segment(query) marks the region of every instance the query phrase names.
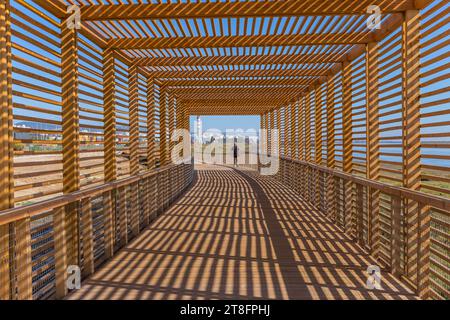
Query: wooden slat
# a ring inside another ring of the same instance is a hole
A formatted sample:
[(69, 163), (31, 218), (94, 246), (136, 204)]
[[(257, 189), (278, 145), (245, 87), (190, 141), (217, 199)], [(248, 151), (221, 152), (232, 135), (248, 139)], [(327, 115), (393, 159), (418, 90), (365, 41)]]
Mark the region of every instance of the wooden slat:
[(115, 55), (114, 50), (104, 49), (103, 64), (104, 101), (104, 141), (105, 163), (105, 182), (114, 181), (117, 177), (116, 145), (116, 116), (115, 107), (116, 103), (115, 94), (116, 89), (115, 68)]
[(383, 1), (379, 0), (361, 0), (357, 7), (348, 4), (344, 6), (337, 2), (333, 4), (325, 6), (314, 0), (305, 0), (300, 3), (295, 0), (287, 0), (282, 3), (270, 2), (251, 2), (247, 3), (233, 2), (180, 3), (160, 4), (121, 4), (113, 6), (109, 5), (91, 5), (82, 7), (82, 17), (83, 21), (95, 20), (132, 20), (166, 19), (211, 18), (252, 17), (264, 16), (268, 17), (281, 16), (339, 15), (366, 14), (368, 5), (378, 5), (383, 13), (395, 13), (411, 9), (416, 9), (416, 1), (410, 0)]
[[(405, 12), (405, 19), (402, 30), (402, 51), (403, 71), (402, 75), (403, 93), (402, 115), (403, 121), (403, 143), (403, 155), (402, 159), (403, 183), (404, 187), (414, 190), (419, 190), (421, 182), (420, 177), (421, 172), (420, 161), (421, 144), (420, 135), (420, 35), (420, 12), (416, 10)], [(406, 272), (408, 276), (418, 287), (419, 283), (427, 283), (428, 275), (426, 271), (419, 277), (418, 270), (419, 258), (418, 253), (420, 244), (417, 241), (417, 228), (420, 223), (418, 219), (420, 215), (418, 204), (412, 201), (408, 201), (405, 205), (405, 213), (407, 229), (407, 238), (406, 242), (407, 250)], [(425, 298), (427, 295), (427, 288), (423, 288), (419, 294)], [(427, 259), (426, 255), (420, 259)]]
[(13, 160), (13, 136), (12, 132), (13, 126), (12, 117), (13, 119), (12, 96), (12, 67), (11, 44), (11, 33), (10, 10), (9, 1), (0, 1), (0, 55), (1, 59), (0, 64), (0, 210), (4, 210), (10, 208), (14, 205)]
[(156, 130), (155, 126), (156, 124), (156, 116), (155, 93), (155, 86), (153, 78), (148, 78), (147, 83), (147, 144), (147, 158), (148, 168), (151, 169), (155, 168), (156, 164), (156, 142), (155, 138)]
[(129, 68), (129, 82), (130, 108), (129, 106), (130, 118), (129, 120), (130, 124), (130, 139), (129, 143), (130, 153), (130, 174), (135, 175), (139, 173), (139, 132), (139, 97), (138, 78), (139, 80), (138, 68), (135, 64)]
[[(367, 166), (367, 170), (366, 174), (368, 179), (378, 180), (380, 176), (380, 146), (379, 123), (379, 96), (378, 92), (379, 88), (379, 43), (369, 43), (366, 48), (366, 116), (367, 146), (366, 150)], [(379, 191), (368, 188), (368, 213), (370, 226), (368, 231), (371, 250), (373, 256), (378, 257), (380, 242), (379, 233), (380, 195)]]
[[(8, 209), (14, 206), (13, 160), (12, 133), (12, 96), (11, 85), (12, 81), (11, 76), (11, 39), (10, 12), (9, 1), (1, 1), (0, 4), (0, 103), (0, 211)], [(0, 300), (10, 300), (10, 267), (10, 252), (9, 225), (0, 225)]]

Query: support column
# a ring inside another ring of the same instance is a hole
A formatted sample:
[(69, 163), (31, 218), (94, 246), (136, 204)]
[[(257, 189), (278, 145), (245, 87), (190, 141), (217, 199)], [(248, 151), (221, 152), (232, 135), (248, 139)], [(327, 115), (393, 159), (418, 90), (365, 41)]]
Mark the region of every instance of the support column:
[[(13, 160), (13, 135), (12, 94), (12, 80), (11, 76), (12, 70), (10, 14), (9, 0), (2, 0), (0, 3), (0, 100), (0, 197), (0, 210), (5, 210), (14, 206)], [(0, 300), (6, 300), (10, 299), (10, 254), (9, 225), (0, 226)]]
[[(420, 10), (407, 10), (405, 14), (405, 20), (403, 24), (402, 44), (403, 66), (403, 104), (402, 108), (403, 118), (403, 186), (412, 190), (420, 190), (421, 184), (421, 162), (420, 118)], [(430, 215), (426, 207), (422, 207), (416, 202), (407, 199), (404, 203), (406, 222), (406, 272), (408, 277), (417, 284), (417, 293), (423, 298), (427, 298), (429, 294), (430, 234)]]
[(322, 111), (322, 107), (323, 102), (322, 97), (322, 85), (315, 88), (315, 162), (320, 165), (322, 165), (323, 155), (323, 147), (322, 116), (323, 118)]
[(284, 148), (284, 156), (287, 157), (291, 157), (290, 151), (290, 147), (289, 138), (290, 137), (289, 132), (290, 123), (289, 122), (289, 114), (290, 106), (288, 105), (287, 104), (284, 108), (284, 142), (283, 140)]
[(271, 113), (267, 112), (265, 114), (265, 120), (266, 138), (265, 136), (266, 140), (265, 151), (267, 155), (269, 153), (270, 143), (269, 144), (270, 132), (269, 134), (270, 129), (269, 118), (270, 114)]
[(160, 97), (160, 160), (161, 166), (165, 166), (168, 162), (167, 151), (168, 147), (167, 142), (167, 133), (168, 129), (167, 122), (168, 117), (167, 108), (167, 92), (165, 88), (161, 86)]
[[(63, 141), (62, 145), (63, 161), (63, 191), (65, 195), (76, 191), (80, 189), (80, 175), (79, 152), (80, 141), (79, 130), (79, 114), (78, 91), (78, 63), (77, 32), (76, 28), (70, 29), (63, 22), (61, 31), (62, 37), (61, 41), (62, 63), (62, 131)], [(72, 203), (66, 207), (66, 228), (68, 265), (79, 265), (79, 235), (79, 215), (77, 203)]]
[(305, 105), (305, 159), (307, 162), (311, 162), (312, 158), (312, 148), (311, 127), (311, 91), (309, 91), (306, 96)]
[[(353, 172), (353, 137), (352, 104), (352, 63), (347, 61), (343, 63), (343, 86), (342, 84), (343, 96), (343, 171), (352, 174)], [(354, 234), (355, 228), (354, 221), (355, 223), (353, 188), (353, 183), (346, 180), (344, 188), (345, 196), (344, 207), (344, 215), (345, 231), (352, 235)]]
[(297, 150), (297, 141), (298, 131), (297, 133), (298, 127), (296, 121), (298, 117), (297, 113), (298, 107), (298, 101), (291, 103), (289, 114), (290, 112), (290, 155), (292, 159), (298, 159)]
[(147, 80), (147, 159), (148, 167), (150, 170), (156, 167), (156, 138), (155, 140), (156, 131), (155, 126), (156, 120), (155, 94), (154, 81), (152, 77)]
[(114, 50), (110, 49), (106, 49), (103, 54), (103, 72), (104, 94), (104, 159), (105, 182), (110, 182), (117, 179), (116, 145), (116, 124), (115, 101), (115, 85), (116, 85), (114, 61)]
[(268, 146), (269, 150), (268, 154), (272, 154), (272, 141), (274, 137), (273, 136), (274, 131), (273, 131), (275, 128), (275, 111), (274, 109), (270, 111), (270, 116), (269, 123), (270, 121), (269, 135), (269, 142)]
[[(326, 107), (327, 117), (327, 167), (334, 169), (335, 167), (335, 99), (335, 77), (328, 77), (327, 86), (327, 103)], [(328, 216), (334, 221), (336, 221), (335, 199), (336, 199), (335, 192), (336, 194), (335, 185), (335, 179), (333, 175), (327, 175), (326, 179), (327, 187), (327, 208)]]
[[(379, 125), (379, 97), (378, 93), (379, 87), (379, 44), (374, 42), (366, 44), (366, 98), (366, 108), (367, 152), (366, 156), (367, 160), (367, 178), (373, 180), (379, 180), (380, 176), (380, 148)], [(379, 258), (380, 246), (380, 191), (370, 188), (368, 190), (369, 239), (372, 254), (375, 258)]]
[(171, 92), (169, 95), (168, 107), (169, 121), (169, 125), (168, 130), (169, 128), (168, 136), (169, 146), (168, 155), (168, 159), (167, 157), (168, 164), (171, 163), (171, 158), (173, 149), (175, 144), (172, 140), (173, 132), (174, 134), (177, 119), (176, 108), (176, 104), (174, 95)]
[(305, 115), (305, 96), (302, 96), (298, 106), (298, 133), (299, 149), (298, 154), (299, 154), (298, 158), (301, 160), (305, 160), (305, 126), (306, 122)]
[(139, 172), (139, 107), (139, 77), (138, 68), (135, 64), (129, 67), (129, 84), (130, 104), (129, 109), (130, 117), (129, 115), (130, 131), (130, 141), (129, 145), (130, 151), (130, 176), (137, 175)]

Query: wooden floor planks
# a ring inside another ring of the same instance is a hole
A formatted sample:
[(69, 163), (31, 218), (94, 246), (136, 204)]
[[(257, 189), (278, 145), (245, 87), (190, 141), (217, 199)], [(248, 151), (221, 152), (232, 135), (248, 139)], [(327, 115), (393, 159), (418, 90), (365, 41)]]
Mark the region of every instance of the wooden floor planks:
[(338, 228), (299, 196), (273, 179), (259, 176), (255, 172), (207, 165), (197, 167), (195, 183), (191, 189), (136, 239), (123, 249), (83, 284), (81, 289), (69, 295), (67, 299), (416, 299), (415, 295), (386, 271), (382, 271), (382, 290), (366, 290), (367, 267), (377, 263)]

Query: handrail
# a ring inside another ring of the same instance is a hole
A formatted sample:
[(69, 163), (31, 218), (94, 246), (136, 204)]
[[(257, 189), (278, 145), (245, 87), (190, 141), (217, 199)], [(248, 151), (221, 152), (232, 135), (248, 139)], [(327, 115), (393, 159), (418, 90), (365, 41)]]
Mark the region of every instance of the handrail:
[(450, 215), (450, 199), (400, 187), (361, 177), (313, 163), (286, 157), (280, 157), (280, 168), (274, 177), (297, 191), (309, 201), (313, 202), (317, 209), (339, 226), (356, 242), (370, 252), (379, 263), (389, 269), (394, 276), (409, 284), (421, 298), (449, 299), (450, 294), (448, 283), (449, 271), (447, 267), (449, 261), (447, 236), (449, 227), (447, 220)]
[(159, 168), (132, 176), (103, 184), (99, 186), (91, 187), (68, 194), (55, 197), (51, 199), (20, 207), (12, 208), (0, 211), (0, 225), (2, 225), (26, 218), (30, 218), (52, 209), (56, 207), (60, 207), (84, 199), (82, 198), (93, 197), (105, 192), (107, 192), (120, 187), (134, 183), (143, 179), (145, 179), (166, 171), (171, 169), (176, 166), (172, 164), (163, 168)]
[(357, 176), (330, 168), (301, 160), (289, 158), (290, 157), (280, 157), (280, 159), (308, 166), (315, 169), (362, 185), (368, 187), (378, 190), (386, 194), (399, 197), (404, 197), (438, 209), (441, 209), (445, 211), (450, 211), (450, 199), (434, 195), (424, 193), (420, 191), (413, 190), (402, 187), (394, 186), (381, 182)]
[[(58, 299), (64, 298), (68, 291), (67, 280), (69, 265), (79, 266), (83, 279), (94, 273), (97, 266), (109, 259), (169, 207), (171, 203), (187, 189), (193, 178), (193, 163), (183, 162), (148, 171), (126, 178), (85, 189), (26, 206), (8, 209), (0, 212), (0, 299), (37, 299), (53, 297)], [(47, 279), (52, 275), (54, 279)]]

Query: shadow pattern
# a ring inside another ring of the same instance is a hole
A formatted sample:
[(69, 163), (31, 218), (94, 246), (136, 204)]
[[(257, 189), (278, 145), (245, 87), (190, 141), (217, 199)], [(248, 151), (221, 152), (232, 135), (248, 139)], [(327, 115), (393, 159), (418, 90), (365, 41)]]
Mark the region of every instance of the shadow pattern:
[(393, 299), (417, 299), (413, 292), (386, 270), (382, 270), (381, 290), (366, 289), (367, 267), (377, 263), (338, 227), (292, 190), (269, 177), (261, 177), (254, 171), (204, 165), (196, 167), (194, 186), (139, 236), (84, 282), (81, 289), (69, 295), (67, 299), (133, 299)]

